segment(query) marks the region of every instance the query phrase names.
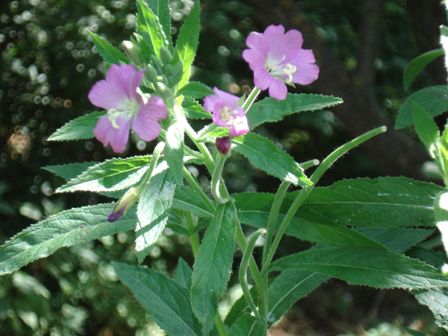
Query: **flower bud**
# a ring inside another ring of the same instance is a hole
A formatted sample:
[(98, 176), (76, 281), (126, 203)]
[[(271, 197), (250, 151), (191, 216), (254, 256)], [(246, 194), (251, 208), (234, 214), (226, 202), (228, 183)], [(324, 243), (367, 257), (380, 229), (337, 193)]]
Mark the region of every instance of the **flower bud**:
[(164, 63), (166, 65), (172, 62), (173, 56), (169, 49), (165, 47), (161, 47), (160, 52), (160, 58), (163, 64)]
[(140, 190), (136, 187), (132, 187), (120, 198), (111, 214), (108, 216), (107, 220), (110, 222), (114, 222), (116, 221), (124, 215), (128, 210), (128, 209), (132, 207), (138, 199), (140, 194)]
[(146, 67), (145, 71), (145, 75), (148, 80), (153, 83), (157, 82), (157, 80), (158, 74), (155, 68), (150, 64), (149, 63)]
[(140, 63), (139, 51), (137, 46), (136, 46), (130, 41), (126, 40), (122, 42), (122, 49), (123, 49), (125, 53), (133, 63), (138, 64)]
[(227, 137), (223, 137), (217, 138), (215, 143), (218, 150), (221, 154), (226, 155), (228, 154), (231, 148), (231, 142), (230, 137), (226, 136)]

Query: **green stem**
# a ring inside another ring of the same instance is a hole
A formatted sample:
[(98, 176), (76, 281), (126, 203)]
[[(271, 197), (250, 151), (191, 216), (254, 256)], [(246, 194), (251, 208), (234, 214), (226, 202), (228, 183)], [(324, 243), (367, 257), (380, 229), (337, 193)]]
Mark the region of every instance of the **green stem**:
[(261, 319), (259, 312), (255, 304), (251, 294), (247, 279), (247, 272), (249, 264), (250, 256), (251, 258), (257, 240), (260, 236), (266, 233), (266, 229), (259, 229), (250, 236), (248, 240), (246, 248), (244, 251), (243, 256), (241, 261), (238, 275), (240, 284), (244, 295), (248, 304), (250, 308), (253, 312), (258, 320), (262, 320)]
[(226, 336), (228, 335), (224, 324), (219, 314), (220, 313), (217, 313), (215, 319), (215, 325), (219, 335), (222, 336)]
[(315, 185), (323, 175), (338, 159), (351, 150), (372, 138), (386, 131), (388, 129), (384, 126), (382, 126), (367, 132), (343, 145), (335, 150), (323, 160), (321, 164), (315, 171), (310, 178), (314, 185), (306, 187), (299, 192), (282, 221), (274, 239), (262, 268), (262, 275), (267, 274), (269, 266), (274, 256), (282, 238), (287, 229), (287, 228), (300, 206), (302, 205), (313, 189)]
[(192, 214), (186, 211), (185, 216), (185, 220), (191, 243), (194, 258), (196, 259), (198, 252), (200, 243), (199, 240), (199, 234), (198, 236), (196, 225)]
[(254, 87), (242, 105), (243, 110), (246, 112), (246, 115), (250, 109), (261, 91), (259, 88), (255, 87)]
[(147, 184), (150, 179), (155, 168), (159, 160), (160, 156), (163, 151), (165, 144), (164, 142), (159, 142), (154, 149), (153, 153), (148, 169), (145, 173), (137, 187), (140, 192), (146, 184)]
[(277, 221), (280, 209), (283, 203), (284, 198), (289, 187), (290, 187), (291, 183), (283, 181), (280, 185), (275, 195), (269, 215), (266, 227), (267, 229), (267, 235), (264, 247), (263, 248), (263, 263), (265, 262), (272, 240), (273, 235)]
[(215, 167), (213, 171), (211, 185), (211, 192), (216, 201), (220, 204), (223, 204), (229, 201), (229, 197), (228, 192), (226, 196), (221, 195), (221, 178), (224, 165), (227, 157), (224, 155), (218, 155), (218, 159), (215, 165)]
[(191, 187), (193, 187), (204, 202), (210, 212), (214, 213), (214, 212), (216, 208), (212, 202), (209, 198), (205, 193), (202, 188), (199, 184), (197, 180), (193, 177), (190, 171), (185, 167), (183, 167), (184, 176), (187, 181)]
[(312, 167), (317, 166), (319, 165), (320, 161), (316, 159), (314, 159), (312, 160), (306, 161), (302, 163), (300, 163), (300, 167), (301, 166), (303, 170), (306, 170)]

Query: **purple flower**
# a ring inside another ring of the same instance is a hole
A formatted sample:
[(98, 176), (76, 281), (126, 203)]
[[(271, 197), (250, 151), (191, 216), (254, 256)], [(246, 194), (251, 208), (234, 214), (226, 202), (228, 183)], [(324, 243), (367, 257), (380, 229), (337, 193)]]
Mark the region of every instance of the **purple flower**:
[(92, 104), (107, 110), (107, 115), (100, 117), (93, 131), (96, 138), (106, 146), (111, 145), (112, 149), (117, 153), (122, 153), (125, 149), (129, 139), (129, 132), (131, 128), (143, 141), (151, 141), (158, 137), (160, 130), (159, 121), (167, 117), (167, 110), (161, 98), (154, 96), (148, 99), (142, 94), (138, 90), (143, 77), (143, 71), (139, 71), (132, 65), (111, 65), (106, 75), (106, 79), (97, 82), (90, 91), (88, 97)]
[(236, 136), (243, 135), (249, 132), (249, 128), (245, 112), (239, 104), (239, 99), (238, 97), (220, 90), (215, 87), (213, 91), (215, 94), (205, 98), (204, 103), (204, 108), (212, 114), (212, 120), (216, 125), (229, 128), (229, 132), (231, 136)]
[(264, 90), (269, 89), (269, 95), (274, 98), (281, 100), (286, 98), (287, 92), (286, 84), (293, 85), (294, 82), (303, 85), (309, 84), (317, 79), (319, 72), (319, 68), (315, 63), (315, 57), (312, 50), (302, 49), (303, 40), (302, 35), (298, 30), (293, 29), (286, 32), (282, 25), (269, 25), (263, 33), (254, 32), (250, 33), (246, 41), (248, 48), (243, 51), (243, 57), (254, 73), (254, 80), (255, 84), (259, 89)]

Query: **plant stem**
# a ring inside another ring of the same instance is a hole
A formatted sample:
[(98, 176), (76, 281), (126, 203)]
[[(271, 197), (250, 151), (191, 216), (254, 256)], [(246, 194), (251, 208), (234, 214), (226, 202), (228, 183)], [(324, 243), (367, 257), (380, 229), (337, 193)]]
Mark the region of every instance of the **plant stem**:
[(261, 91), (259, 88), (255, 87), (254, 87), (242, 105), (243, 110), (246, 112), (246, 115), (250, 109)]
[(186, 211), (185, 216), (185, 220), (190, 239), (194, 258), (196, 259), (198, 252), (200, 243), (199, 240), (199, 235), (198, 235), (194, 219), (192, 214)]
[(222, 336), (226, 336), (228, 335), (224, 324), (219, 314), (220, 313), (217, 313), (215, 319), (215, 325), (219, 335)]
[(192, 175), (190, 171), (185, 167), (183, 167), (184, 176), (187, 181), (191, 187), (193, 187), (198, 193), (198, 194), (204, 202), (208, 209), (213, 213), (216, 209), (214, 205), (207, 195), (205, 193), (198, 182)]
[(262, 275), (267, 274), (269, 266), (274, 256), (282, 238), (287, 229), (288, 226), (299, 208), (304, 202), (311, 192), (316, 184), (327, 170), (341, 157), (352, 149), (358, 146), (368, 140), (386, 131), (388, 129), (384, 126), (382, 126), (367, 132), (343, 145), (335, 150), (326, 157), (315, 171), (310, 178), (314, 185), (306, 187), (299, 192), (282, 221), (262, 267)]
[(226, 196), (221, 195), (221, 184), (220, 182), (223, 169), (226, 159), (226, 155), (218, 155), (218, 159), (215, 165), (212, 176), (211, 188), (211, 192), (216, 201), (220, 204), (223, 204), (229, 201), (229, 197), (228, 193)]

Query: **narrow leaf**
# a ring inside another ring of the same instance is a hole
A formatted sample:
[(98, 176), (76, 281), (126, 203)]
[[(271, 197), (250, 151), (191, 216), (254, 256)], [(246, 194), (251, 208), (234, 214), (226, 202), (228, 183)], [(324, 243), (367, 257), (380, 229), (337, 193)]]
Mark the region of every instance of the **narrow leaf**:
[(166, 146), (164, 155), (167, 162), (170, 170), (175, 180), (178, 185), (182, 185), (183, 177), (183, 159), (184, 153), (183, 149), (184, 139), (184, 123), (182, 119), (178, 119), (169, 126), (166, 135)]
[(398, 113), (395, 124), (395, 129), (401, 129), (413, 125), (413, 113), (415, 104), (419, 105), (424, 110), (432, 117), (440, 115), (448, 110), (448, 99), (445, 98), (448, 96), (448, 85), (439, 85), (424, 88), (409, 96), (405, 102), (401, 107)]
[(70, 121), (55, 131), (52, 135), (47, 138), (48, 141), (60, 141), (79, 140), (90, 139), (94, 137), (93, 130), (98, 120), (105, 113), (97, 111), (92, 113), (87, 114), (74, 119)]
[(229, 334), (233, 336), (254, 336), (265, 335), (266, 331), (264, 325), (260, 321), (256, 320), (253, 316), (246, 313), (241, 315), (235, 322), (231, 327)]
[(146, 2), (149, 7), (157, 17), (163, 30), (165, 36), (171, 44), (171, 20), (169, 8), (169, 0), (146, 0)]
[(104, 62), (108, 64), (112, 64), (129, 63), (127, 56), (122, 52), (118, 49), (113, 46), (106, 40), (100, 36), (92, 32), (89, 32), (93, 42), (98, 52), (101, 56), (103, 58)]
[(269, 122), (276, 122), (281, 120), (285, 117), (292, 114), (307, 111), (313, 111), (325, 109), (343, 103), (342, 99), (337, 97), (313, 94), (293, 94), (289, 93), (286, 99), (281, 101), (271, 98), (266, 98), (254, 104), (248, 114), (248, 118), (250, 129), (254, 129), (260, 125)]
[(191, 284), (192, 270), (189, 265), (188, 265), (184, 259), (180, 258), (176, 267), (175, 275), (175, 279), (177, 283), (189, 291), (190, 291), (191, 287)]
[(232, 139), (232, 141), (235, 145), (233, 150), (245, 156), (251, 163), (255, 167), (264, 171), (269, 174), (282, 180), (287, 181), (295, 185), (307, 186), (313, 184), (305, 175), (298, 163), (296, 163), (292, 157), (284, 151), (279, 148), (268, 139), (251, 132), (243, 136)]
[(218, 205), (215, 215), (206, 231), (203, 239), (193, 268), (191, 296), (193, 310), (203, 327), (203, 334), (207, 336), (213, 326), (214, 319), (216, 315), (218, 301), (225, 290), (231, 274), (233, 257), (235, 242), (235, 214), (230, 203)]
[(177, 94), (198, 99), (200, 99), (209, 95), (213, 94), (213, 92), (211, 88), (202, 83), (198, 82), (190, 82), (187, 84), (179, 90)]
[(425, 146), (431, 155), (432, 158), (435, 158), (437, 154), (437, 145), (440, 139), (440, 133), (439, 129), (437, 125), (431, 116), (423, 109), (419, 105), (415, 104), (414, 107), (413, 118), (415, 129), (420, 140)]
[(115, 262), (113, 266), (118, 277), (131, 291), (142, 306), (146, 309), (157, 324), (170, 335), (177, 335), (196, 336), (201, 335), (199, 325), (191, 309), (189, 294), (187, 290), (169, 278), (155, 271), (145, 267), (129, 265)]
[(424, 53), (418, 56), (411, 61), (406, 67), (404, 72), (403, 81), (403, 88), (407, 91), (418, 75), (423, 71), (426, 66), (438, 58), (444, 55), (443, 49), (436, 49)]
[(168, 220), (169, 210), (172, 204), (176, 185), (167, 178), (167, 172), (165, 171), (152, 177), (150, 181), (144, 188), (140, 196), (137, 211), (138, 222), (136, 228), (135, 248), (137, 252), (137, 257), (140, 263), (142, 262), (147, 255), (150, 248), (158, 240), (166, 226)]
[(75, 208), (61, 212), (51, 216), (44, 220), (30, 226), (13, 237), (0, 247), (0, 275), (11, 273), (33, 261), (50, 255), (60, 248), (84, 243), (105, 236), (129, 230), (135, 226), (136, 218), (132, 211), (129, 212), (113, 225), (106, 220), (113, 209), (114, 204), (97, 204), (99, 205)]
[(198, 194), (198, 193), (189, 187), (181, 186), (182, 187), (177, 187), (173, 204), (173, 208), (184, 211), (189, 212), (202, 217), (211, 217), (214, 215), (210, 211), (207, 206)]
[(137, 0), (137, 30), (140, 35), (147, 41), (151, 42), (154, 53), (159, 57), (161, 48), (168, 45), (167, 39), (158, 18), (144, 0)]
[(150, 160), (150, 156), (134, 156), (136, 157), (124, 158), (118, 158), (107, 160), (90, 167), (83, 173), (71, 179), (64, 185), (58, 188), (55, 192), (93, 191), (91, 192), (105, 192), (122, 190), (131, 186), (139, 182), (141, 178), (148, 168), (148, 164)]
[(98, 162), (79, 162), (75, 163), (56, 165), (50, 165), (41, 168), (53, 174), (66, 180), (71, 179), (81, 174), (91, 167), (98, 164)]
[(329, 276), (335, 277), (355, 285), (363, 285), (378, 288), (427, 289), (443, 287), (448, 287), (448, 278), (444, 276), (436, 269), (422, 262), (391, 251), (353, 247), (322, 247), (315, 248), (279, 259), (272, 264), (271, 270), (301, 269), (306, 271), (323, 273)]
[(191, 67), (195, 57), (197, 48), (199, 43), (200, 23), (200, 4), (199, 0), (194, 0), (194, 5), (190, 13), (183, 24), (180, 30), (176, 43), (176, 47), (175, 49), (182, 63), (183, 67), (183, 75), (181, 80), (179, 84), (179, 88), (182, 88), (188, 81), (190, 77), (191, 73)]
[(189, 97), (185, 97), (185, 98), (182, 105), (188, 119), (211, 119), (211, 114), (204, 109), (202, 105), (201, 105), (194, 99)]

